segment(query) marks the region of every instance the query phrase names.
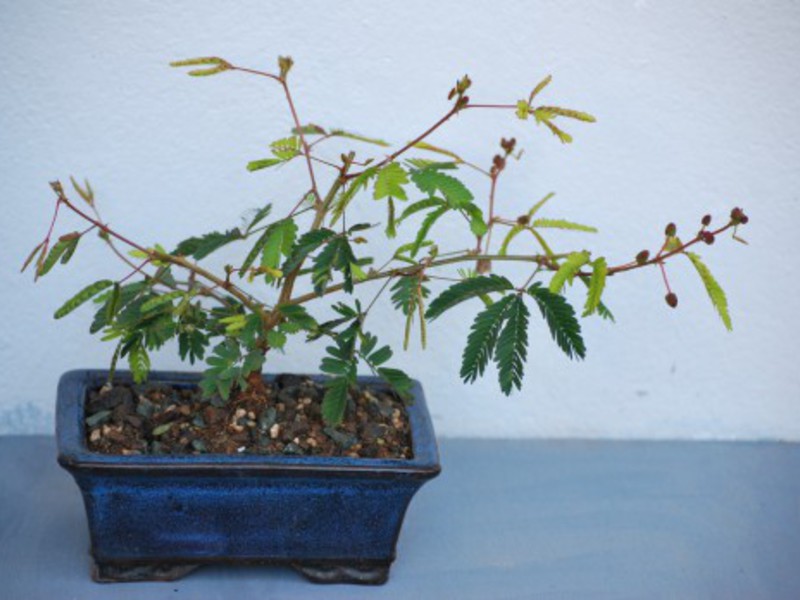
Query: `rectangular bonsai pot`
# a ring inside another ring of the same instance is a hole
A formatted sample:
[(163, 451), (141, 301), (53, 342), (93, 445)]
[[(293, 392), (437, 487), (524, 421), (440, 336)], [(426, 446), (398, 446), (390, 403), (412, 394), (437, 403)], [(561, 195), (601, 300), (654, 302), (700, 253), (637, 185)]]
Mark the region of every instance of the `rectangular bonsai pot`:
[[(291, 565), (313, 581), (326, 582), (382, 583), (386, 580), (407, 506), (417, 490), (441, 471), (432, 425), (420, 384), (414, 382), (414, 400), (407, 408), (411, 427), (413, 459), (376, 459), (335, 457), (236, 455), (108, 455), (90, 452), (85, 441), (84, 405), (88, 389), (104, 384), (109, 372), (101, 370), (76, 370), (65, 373), (59, 382), (57, 402), (57, 438), (59, 463), (73, 475), (83, 495), (91, 538), (92, 576), (96, 581), (172, 580), (203, 564), (223, 562), (248, 563), (281, 563)], [(152, 372), (150, 382), (192, 387), (200, 380), (200, 374)], [(363, 377), (359, 382), (379, 386), (379, 378)], [(131, 381), (128, 372), (117, 372), (118, 381)]]

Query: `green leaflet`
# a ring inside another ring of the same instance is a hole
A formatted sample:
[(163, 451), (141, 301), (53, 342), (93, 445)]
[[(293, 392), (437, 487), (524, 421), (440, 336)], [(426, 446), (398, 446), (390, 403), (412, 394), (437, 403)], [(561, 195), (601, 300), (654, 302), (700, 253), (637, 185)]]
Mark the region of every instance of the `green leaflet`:
[(705, 287), (712, 304), (718, 313), (726, 328), (732, 332), (732, 322), (729, 314), (727, 298), (725, 293), (708, 268), (702, 261), (699, 255), (691, 252), (684, 253), (688, 256), (698, 273)]
[(238, 228), (234, 228), (225, 232), (211, 232), (199, 237), (191, 237), (180, 242), (170, 254), (193, 257), (197, 260), (203, 259), (215, 251), (231, 242), (238, 240), (243, 239), (243, 235)]
[(315, 251), (328, 240), (335, 235), (335, 232), (326, 228), (309, 231), (300, 237), (294, 247), (291, 254), (285, 261), (282, 269), (285, 273), (289, 273), (293, 271), (301, 265), (308, 255)]
[(525, 100), (518, 100), (516, 107), (515, 113), (518, 118), (522, 120), (527, 120), (531, 109), (529, 102)]
[(597, 229), (593, 227), (576, 223), (561, 219), (537, 219), (532, 224), (533, 227), (546, 228), (554, 228), (566, 230), (582, 231), (592, 233), (597, 233)]
[(427, 214), (420, 227), (410, 252), (411, 257), (415, 257), (422, 246), (431, 228), (436, 221), (447, 212), (448, 208), (444, 206)]
[(541, 313), (547, 323), (553, 338), (561, 349), (571, 358), (577, 357), (581, 359), (585, 357), (585, 346), (582, 338), (580, 325), (575, 315), (575, 311), (563, 296), (551, 292), (536, 282), (527, 291), (537, 303)]
[(561, 116), (584, 122), (592, 123), (596, 122), (596, 118), (588, 113), (571, 109), (567, 109), (555, 106), (540, 106), (537, 110), (548, 113), (553, 116)]
[(582, 316), (585, 317), (594, 313), (598, 308), (601, 303), (601, 297), (605, 286), (607, 271), (608, 270), (605, 258), (601, 257), (592, 262), (593, 271)]
[(68, 300), (55, 312), (54, 317), (58, 319), (62, 318), (93, 297), (113, 284), (112, 280), (100, 280), (85, 287), (74, 296)]
[(462, 357), (462, 364), (460, 374), (461, 378), (467, 383), (471, 383), (484, 373), (489, 361), (493, 357), (498, 334), (502, 326), (506, 313), (514, 299), (514, 295), (508, 295), (493, 303), (478, 314), (473, 322)]
[(391, 301), (395, 309), (399, 310), (405, 315), (413, 314), (416, 311), (420, 293), (424, 299), (429, 296), (430, 290), (420, 282), (420, 277), (413, 275), (398, 277), (397, 281), (391, 286)]
[(269, 215), (271, 213), (272, 205), (267, 203), (265, 206), (250, 213), (248, 213), (253, 215), (249, 219), (249, 224), (247, 225), (245, 233), (248, 234), (254, 229), (256, 225)]
[(504, 277), (492, 274), (488, 276), (478, 276), (456, 283), (443, 292), (431, 302), (426, 313), (427, 319), (432, 320), (438, 317), (446, 311), (466, 300), (485, 294), (493, 292), (507, 291), (513, 289), (513, 284)]
[(442, 172), (435, 168), (427, 168), (411, 171), (411, 178), (420, 191), (432, 196), (438, 191), (442, 194), (452, 208), (462, 208), (474, 200), (474, 196), (464, 184), (459, 180), (452, 176)]
[(403, 186), (408, 184), (409, 180), (405, 169), (395, 161), (385, 166), (378, 172), (374, 187), (374, 192), (373, 196), (375, 200), (387, 197), (402, 200), (408, 200)]
[(223, 59), (216, 57), (202, 57), (170, 62), (170, 66), (174, 67), (195, 66), (207, 66), (211, 68), (190, 70), (187, 74), (196, 77), (203, 76), (208, 76), (232, 69), (232, 65)]
[(512, 387), (521, 388), (524, 366), (527, 356), (528, 334), (527, 335), (529, 312), (521, 296), (517, 295), (510, 295), (512, 299), (505, 314), (505, 324), (497, 339), (495, 354), (495, 361), (497, 365), (501, 390), (507, 395), (511, 394)]
[(590, 257), (589, 253), (585, 251), (574, 252), (569, 255), (561, 265), (556, 273), (552, 277), (549, 288), (552, 293), (559, 293), (563, 288), (567, 281), (572, 279), (584, 264), (589, 263)]
[(386, 236), (391, 239), (396, 237), (397, 233), (397, 228), (396, 211), (393, 197), (389, 197), (387, 204), (387, 223), (385, 229)]

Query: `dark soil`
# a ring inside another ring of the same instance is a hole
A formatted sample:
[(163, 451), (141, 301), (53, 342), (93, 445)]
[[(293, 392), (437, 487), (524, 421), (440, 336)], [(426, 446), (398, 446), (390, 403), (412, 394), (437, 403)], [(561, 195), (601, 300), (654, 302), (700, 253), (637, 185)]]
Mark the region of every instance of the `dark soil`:
[(116, 385), (110, 389), (96, 389), (89, 392), (86, 404), (86, 432), (88, 448), (95, 452), (107, 454), (245, 454), (341, 456), (373, 458), (412, 458), (409, 422), (403, 403), (392, 393), (370, 386), (363, 387), (352, 395), (343, 423), (334, 429), (323, 424), (320, 408), (325, 388), (306, 377), (282, 375), (259, 389), (251, 387), (245, 392), (235, 391), (227, 402), (219, 398), (203, 399), (198, 388), (168, 386), (163, 384), (131, 385)]

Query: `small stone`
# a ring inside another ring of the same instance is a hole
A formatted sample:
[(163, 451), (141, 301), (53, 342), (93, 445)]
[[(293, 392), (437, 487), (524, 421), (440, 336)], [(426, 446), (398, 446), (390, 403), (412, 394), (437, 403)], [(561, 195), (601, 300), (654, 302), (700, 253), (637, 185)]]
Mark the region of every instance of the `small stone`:
[(172, 426), (172, 423), (166, 423), (156, 427), (152, 430), (152, 434), (154, 437), (158, 437), (164, 434), (169, 431)]
[(234, 419), (239, 419), (243, 417), (247, 414), (246, 410), (242, 408), (237, 408), (234, 414)]
[(195, 440), (192, 440), (191, 444), (194, 450), (198, 452), (206, 452), (207, 450), (206, 444), (205, 444), (203, 440), (197, 439), (193, 439)]
[(101, 429), (97, 428), (91, 431), (89, 439), (90, 439), (90, 442), (96, 442), (100, 440), (101, 436)]
[(275, 422), (277, 418), (276, 410), (274, 407), (270, 407), (264, 410), (258, 420), (258, 425), (260, 430), (266, 431), (272, 427)]
[(271, 426), (269, 430), (270, 438), (272, 439), (276, 439), (279, 437), (281, 428), (279, 424), (276, 423)]
[(139, 396), (139, 401), (136, 408), (136, 412), (140, 415), (145, 418), (149, 418), (153, 415), (155, 408), (154, 404), (147, 399), (147, 398), (143, 396)]
[(299, 445), (294, 442), (290, 442), (284, 447), (283, 452), (284, 454), (299, 455), (303, 454), (303, 450)]

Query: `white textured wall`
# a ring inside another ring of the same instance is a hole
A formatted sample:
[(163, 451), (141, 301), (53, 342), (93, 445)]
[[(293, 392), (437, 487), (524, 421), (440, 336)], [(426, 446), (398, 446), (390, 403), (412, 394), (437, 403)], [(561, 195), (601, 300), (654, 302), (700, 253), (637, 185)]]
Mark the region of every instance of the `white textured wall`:
[[(0, 432), (49, 432), (56, 382), (64, 369), (106, 365), (112, 347), (88, 336), (88, 309), (58, 323), (50, 317), (66, 296), (93, 278), (122, 274), (102, 247), (85, 244), (67, 269), (59, 269), (35, 285), (17, 272), (26, 253), (42, 236), (53, 205), (47, 181), (74, 174), (91, 178), (108, 221), (143, 242), (169, 245), (192, 233), (235, 224), (241, 212), (268, 199), (285, 207), (305, 185), (302, 163), (284, 169), (291, 185), (266, 172), (247, 174), (244, 163), (265, 154), (265, 145), (289, 127), (281, 95), (271, 83), (233, 74), (195, 81), (165, 66), (174, 59), (215, 53), (243, 65), (271, 68), (278, 53), (291, 54), (297, 62), (291, 78), (303, 118), (404, 142), (447, 110), (446, 92), (460, 74), (471, 74), (474, 101), (514, 102), (547, 72), (556, 75), (548, 98), (598, 115), (596, 126), (571, 126), (577, 143), (563, 148), (545, 133), (506, 114), (467, 112), (430, 141), (460, 148), (465, 156), (487, 163), (500, 135), (516, 135), (527, 154), (502, 180), (499, 204), (509, 213), (521, 212), (547, 191), (559, 192), (550, 213), (594, 224), (602, 230), (597, 237), (560, 236), (556, 247), (586, 246), (620, 263), (645, 246), (653, 249), (669, 219), (688, 232), (704, 212), (722, 215), (739, 203), (751, 214), (747, 248), (726, 240), (701, 251), (728, 293), (736, 332), (725, 333), (688, 263), (669, 268), (681, 302), (677, 311), (666, 308), (658, 271), (637, 272), (611, 282), (606, 299), (619, 318), (615, 327), (595, 320), (584, 323), (589, 355), (582, 365), (569, 362), (535, 321), (525, 390), (507, 399), (499, 394), (493, 377), (466, 388), (457, 377), (460, 352), (475, 305), (442, 318), (430, 331), (431, 350), (400, 355), (399, 363), (425, 384), (439, 432), (445, 435), (800, 439), (800, 374), (792, 344), (798, 339), (798, 285), (792, 253), (797, 230), (800, 177), (800, 5), (789, 1), (492, 2), (80, 2), (0, 0), (0, 191), (3, 259), (0, 263)], [(296, 344), (290, 354), (274, 361), (274, 370), (314, 371), (322, 350)], [(386, 306), (375, 312), (374, 330), (385, 340), (398, 340), (402, 321)], [(154, 358), (158, 368), (178, 368), (172, 352)]]

